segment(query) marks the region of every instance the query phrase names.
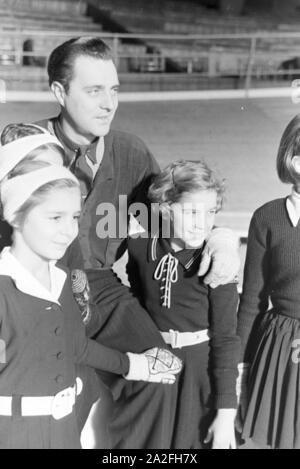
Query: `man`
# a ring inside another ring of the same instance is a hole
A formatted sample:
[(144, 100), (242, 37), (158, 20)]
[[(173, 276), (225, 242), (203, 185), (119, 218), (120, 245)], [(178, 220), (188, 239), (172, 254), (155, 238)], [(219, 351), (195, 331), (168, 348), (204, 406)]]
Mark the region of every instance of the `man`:
[[(126, 234), (122, 237), (115, 234), (104, 238), (97, 228), (103, 216), (103, 204), (110, 204), (117, 209), (118, 228), (127, 223), (127, 212), (119, 206), (119, 195), (126, 196), (128, 207), (133, 202), (145, 202), (145, 196), (150, 177), (159, 171), (157, 163), (143, 142), (135, 136), (110, 129), (118, 104), (119, 81), (110, 50), (100, 38), (74, 38), (59, 46), (51, 53), (48, 64), (49, 84), (61, 108), (60, 115), (38, 123), (57, 136), (64, 146), (70, 167), (80, 180), (83, 197), (83, 206), (78, 243), (73, 244), (65, 261), (70, 268), (84, 267), (89, 279), (92, 298), (97, 308), (87, 326), (87, 332), (103, 344), (122, 351), (139, 352), (154, 346), (166, 346), (159, 332), (147, 313), (112, 271), (113, 264), (125, 249)], [(111, 446), (121, 448), (166, 448), (167, 443), (164, 438), (164, 422), (159, 422), (159, 405), (165, 405), (164, 385), (127, 382), (101, 372), (101, 379), (111, 388), (117, 411), (111, 421)], [(214, 233), (209, 243), (202, 269), (206, 268), (212, 257), (212, 271), (206, 281), (216, 284), (219, 272), (226, 271), (219, 283), (225, 283), (233, 278), (238, 269), (238, 257), (235, 240), (226, 231)], [(86, 401), (81, 409), (79, 423), (83, 423), (91, 400), (95, 400), (99, 391), (87, 384)], [(143, 434), (135, 432), (134, 419), (142, 418), (145, 422)], [(147, 408), (147, 396), (157, 394), (157, 409)], [(155, 433), (152, 424), (155, 420)]]

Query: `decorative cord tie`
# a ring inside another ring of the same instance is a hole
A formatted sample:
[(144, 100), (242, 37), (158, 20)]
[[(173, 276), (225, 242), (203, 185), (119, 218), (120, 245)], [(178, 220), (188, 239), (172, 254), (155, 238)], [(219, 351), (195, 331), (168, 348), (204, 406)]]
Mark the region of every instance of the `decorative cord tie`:
[(178, 259), (174, 257), (170, 252), (162, 257), (155, 270), (154, 275), (154, 280), (161, 280), (162, 282), (161, 290), (163, 291), (161, 298), (162, 306), (170, 308), (171, 302), (171, 287), (172, 283), (176, 283), (178, 279)]

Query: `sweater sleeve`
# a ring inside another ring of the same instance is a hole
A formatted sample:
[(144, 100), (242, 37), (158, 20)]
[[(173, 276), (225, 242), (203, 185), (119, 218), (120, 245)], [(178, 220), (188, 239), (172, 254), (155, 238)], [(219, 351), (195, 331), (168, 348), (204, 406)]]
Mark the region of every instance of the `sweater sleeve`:
[(136, 155), (137, 160), (138, 164), (133, 165), (134, 170), (133, 175), (135, 183), (135, 190), (133, 194), (133, 199), (134, 201), (138, 200), (139, 202), (142, 198), (142, 201), (147, 198), (147, 190), (151, 182), (151, 179), (156, 175), (160, 173), (160, 169), (158, 164), (156, 160), (144, 143), (139, 149)]
[(76, 362), (90, 366), (101, 370), (110, 372), (115, 374), (124, 375), (128, 373), (129, 369), (129, 360), (126, 354), (120, 352), (100, 344), (94, 340), (85, 337), (84, 340), (81, 341), (77, 356)]
[(241, 297), (238, 314), (238, 333), (241, 338), (241, 353), (242, 351), (241, 361), (247, 361), (251, 360), (251, 333), (254, 331), (255, 321), (259, 314), (267, 311), (268, 307), (269, 291), (268, 285), (269, 255), (267, 249), (267, 230), (258, 219), (257, 211), (252, 218), (249, 229), (247, 251), (244, 270), (243, 291)]
[(81, 320), (80, 314), (76, 311), (74, 315), (75, 339), (75, 359), (76, 363), (91, 366), (91, 367), (116, 374), (123, 375), (128, 373), (129, 369), (129, 360), (126, 354), (98, 343), (94, 340), (87, 338), (84, 325)]
[(139, 265), (136, 260), (134, 253), (140, 253), (137, 249), (137, 243), (135, 239), (128, 237), (127, 241), (128, 251), (128, 261), (126, 265), (126, 271), (132, 294), (139, 300), (140, 304), (144, 306), (143, 301), (143, 297), (142, 293), (143, 291), (142, 286), (139, 269)]
[(237, 285), (234, 283), (230, 283), (213, 289), (209, 288), (210, 308), (210, 323), (211, 345), (211, 360), (213, 383), (213, 387), (215, 399), (215, 408), (236, 408), (237, 404), (236, 389), (237, 367), (240, 351), (240, 340), (236, 332), (237, 324), (237, 308), (238, 300)]

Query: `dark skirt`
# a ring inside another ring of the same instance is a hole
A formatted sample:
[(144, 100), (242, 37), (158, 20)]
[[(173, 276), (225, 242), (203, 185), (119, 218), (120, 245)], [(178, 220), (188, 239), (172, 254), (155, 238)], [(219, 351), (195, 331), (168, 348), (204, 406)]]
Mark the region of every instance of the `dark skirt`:
[[(157, 327), (146, 311), (142, 309), (136, 298), (132, 296), (128, 288), (121, 284), (110, 271), (101, 272), (108, 277), (101, 278), (100, 273), (96, 271), (88, 271), (91, 288), (96, 299), (97, 307), (94, 311), (94, 316), (87, 328), (87, 335), (103, 345), (124, 352), (140, 353), (155, 346), (167, 347)], [(79, 397), (76, 409), (80, 431), (82, 430), (94, 402), (101, 397), (104, 408), (104, 415), (110, 416), (112, 404), (111, 399), (104, 387), (109, 389), (116, 403), (116, 408), (122, 410), (122, 418), (127, 419), (130, 427), (132, 417), (129, 412), (123, 411), (123, 407), (128, 405), (121, 393), (127, 396), (130, 392), (134, 395), (145, 390), (147, 383), (141, 382), (128, 382), (121, 376), (100, 370), (96, 370), (99, 380), (91, 369), (78, 371), (78, 366), (77, 371), (84, 384), (83, 394)], [(134, 448), (133, 444), (128, 431), (127, 422), (122, 421), (118, 434), (124, 429), (124, 433), (121, 438), (126, 448)], [(107, 426), (108, 422), (103, 424)]]
[(257, 338), (256, 351), (249, 375), (249, 401), (242, 435), (244, 439), (250, 438), (258, 445), (281, 449), (300, 449), (300, 368), (299, 364), (300, 358), (300, 321), (280, 314), (272, 310), (263, 320)]
[(211, 386), (208, 369), (209, 357), (209, 342), (173, 350), (184, 360), (184, 367), (175, 384), (170, 385), (162, 384), (129, 382), (117, 403), (109, 427), (109, 432), (113, 449), (136, 449), (140, 448), (155, 449), (200, 449), (205, 447), (203, 442), (215, 414), (211, 404)]
[(214, 419), (216, 412), (214, 408), (214, 397), (212, 393), (211, 380), (211, 374), (209, 370), (210, 354), (210, 346), (208, 341), (201, 344), (185, 347), (179, 350), (175, 349), (178, 356), (181, 357), (184, 363), (184, 368), (179, 376), (175, 385), (171, 386), (173, 394), (176, 395), (175, 419), (172, 434), (171, 448), (178, 449), (200, 449), (209, 448), (210, 445), (204, 445), (204, 440), (207, 434), (208, 429)]
[(0, 416), (0, 449), (81, 449), (80, 438), (76, 418), (74, 410), (71, 414), (59, 420), (55, 420), (52, 416), (34, 417), (21, 417), (15, 416), (11, 417), (5, 416)]

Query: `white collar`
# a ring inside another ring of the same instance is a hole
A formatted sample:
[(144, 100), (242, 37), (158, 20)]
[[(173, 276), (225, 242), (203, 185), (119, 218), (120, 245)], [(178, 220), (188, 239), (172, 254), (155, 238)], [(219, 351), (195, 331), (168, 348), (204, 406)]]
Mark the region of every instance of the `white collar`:
[(0, 255), (0, 275), (5, 275), (11, 277), (15, 283), (17, 289), (27, 294), (46, 300), (60, 304), (58, 300), (62, 291), (66, 278), (66, 273), (55, 265), (56, 261), (49, 261), (49, 268), (51, 287), (51, 291), (48, 290), (21, 264), (11, 252), (10, 247), (5, 247)]
[(287, 197), (286, 202), (286, 206), (289, 217), (292, 224), (295, 228), (297, 226), (300, 218), (300, 194), (296, 191), (294, 187), (293, 186), (291, 194)]

